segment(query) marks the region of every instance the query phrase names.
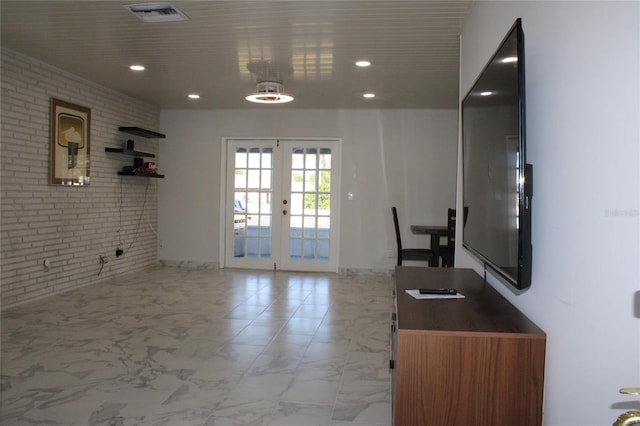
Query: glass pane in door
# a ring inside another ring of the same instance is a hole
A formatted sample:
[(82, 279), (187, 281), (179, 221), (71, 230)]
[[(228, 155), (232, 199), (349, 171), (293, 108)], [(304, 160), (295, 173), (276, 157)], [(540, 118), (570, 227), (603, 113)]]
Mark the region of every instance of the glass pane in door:
[(235, 150), (234, 210), (234, 228), (233, 257), (268, 259), (272, 257), (272, 226), (273, 164), (273, 149), (269, 147), (254, 147), (250, 148), (238, 147)]

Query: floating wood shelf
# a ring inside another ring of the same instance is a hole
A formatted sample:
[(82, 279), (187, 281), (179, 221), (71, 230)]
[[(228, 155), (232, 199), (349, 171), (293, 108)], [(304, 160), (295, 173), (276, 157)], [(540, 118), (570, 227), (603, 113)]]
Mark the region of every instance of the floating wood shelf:
[(119, 127), (118, 129), (119, 131), (147, 138), (163, 139), (167, 137), (163, 134), (149, 130), (136, 127)]
[[(111, 152), (136, 157), (142, 157), (155, 158), (155, 154), (134, 150), (134, 140), (128, 140), (124, 148), (111, 148), (105, 147), (105, 152)], [(136, 127), (122, 127), (122, 126), (117, 129), (121, 132), (149, 138), (162, 139), (166, 137), (164, 134)], [(153, 173), (148, 173), (132, 171), (118, 171), (116, 175), (123, 176), (130, 176), (152, 178), (164, 178), (164, 175)]]
[(137, 177), (158, 178), (164, 178), (165, 176), (161, 174), (147, 174), (141, 173), (129, 172), (119, 171), (117, 174), (120, 176), (133, 176)]
[(122, 154), (131, 156), (155, 158), (155, 154), (138, 151), (133, 150), (129, 150), (121, 148), (112, 148), (106, 147), (104, 152), (109, 152)]

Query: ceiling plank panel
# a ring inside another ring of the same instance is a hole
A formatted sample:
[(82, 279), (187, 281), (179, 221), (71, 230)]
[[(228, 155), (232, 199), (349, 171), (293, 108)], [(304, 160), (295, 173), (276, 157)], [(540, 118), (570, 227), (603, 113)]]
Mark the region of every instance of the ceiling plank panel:
[[(415, 1), (361, 1), (357, 0), (327, 1), (174, 1), (170, 3), (191, 18), (184, 22), (143, 23), (119, 2), (95, 0), (91, 1), (48, 0), (44, 1), (3, 0), (0, 4), (1, 42), (3, 47), (14, 50), (118, 91), (166, 108), (266, 108), (245, 102), (244, 96), (255, 89), (257, 76), (248, 72), (247, 63), (267, 60), (278, 73), (287, 91), (295, 96), (295, 102), (277, 107), (288, 108), (456, 108), (458, 100), (459, 33), (473, 0)], [(144, 64), (148, 70), (135, 76), (127, 67), (135, 62)], [(357, 69), (353, 63), (360, 58), (368, 58), (373, 64), (369, 69)], [(360, 95), (366, 91), (377, 92), (375, 100), (364, 100)], [(198, 92), (202, 97), (196, 103), (185, 96), (191, 92)]]

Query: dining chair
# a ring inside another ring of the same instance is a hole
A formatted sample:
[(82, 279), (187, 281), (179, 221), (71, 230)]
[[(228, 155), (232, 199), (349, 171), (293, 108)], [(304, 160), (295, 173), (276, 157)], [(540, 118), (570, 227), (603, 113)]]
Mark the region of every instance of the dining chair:
[[(456, 221), (456, 209), (449, 208), (447, 214), (447, 240), (446, 245), (442, 245), (439, 247), (439, 251), (443, 267), (454, 267), (455, 247)], [(468, 213), (468, 207), (465, 207), (463, 211), (463, 224), (466, 224)]]
[(397, 265), (401, 267), (403, 260), (412, 261), (429, 261), (433, 258), (434, 254), (431, 249), (421, 248), (403, 248), (402, 246), (400, 229), (398, 220), (397, 209), (393, 205), (392, 210), (396, 236), (397, 250)]

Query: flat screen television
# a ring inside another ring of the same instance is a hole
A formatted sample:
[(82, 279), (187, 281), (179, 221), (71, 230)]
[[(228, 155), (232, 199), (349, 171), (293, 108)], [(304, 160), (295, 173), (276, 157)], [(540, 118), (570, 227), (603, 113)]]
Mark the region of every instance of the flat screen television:
[(463, 177), (463, 203), (467, 216), (463, 231), (463, 246), (488, 267), (498, 273), (507, 283), (520, 290), (530, 287), (532, 268), (531, 224), (532, 166), (526, 162), (524, 36), (520, 18), (513, 26), (462, 101)]

